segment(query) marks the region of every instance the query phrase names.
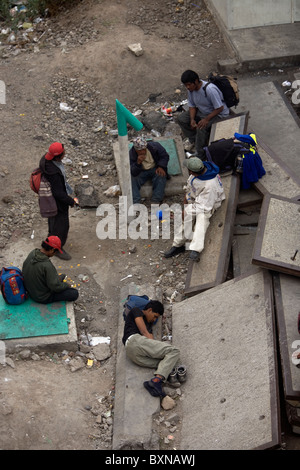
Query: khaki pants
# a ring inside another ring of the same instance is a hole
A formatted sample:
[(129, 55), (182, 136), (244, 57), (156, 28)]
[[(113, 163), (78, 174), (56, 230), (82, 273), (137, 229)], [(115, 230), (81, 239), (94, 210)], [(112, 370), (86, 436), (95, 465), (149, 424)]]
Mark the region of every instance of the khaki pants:
[(160, 375), (167, 379), (170, 373), (175, 366), (180, 364), (180, 353), (179, 349), (167, 343), (147, 338), (139, 334), (135, 334), (128, 338), (125, 344), (126, 355), (136, 364), (140, 366), (156, 369), (154, 374)]

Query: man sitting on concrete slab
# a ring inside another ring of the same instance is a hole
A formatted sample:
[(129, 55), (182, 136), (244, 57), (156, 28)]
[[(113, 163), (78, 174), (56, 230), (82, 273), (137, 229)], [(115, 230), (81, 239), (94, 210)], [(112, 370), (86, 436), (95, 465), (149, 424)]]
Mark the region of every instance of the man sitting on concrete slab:
[(184, 165), (189, 169), (189, 175), (184, 202), (183, 221), (180, 227), (175, 229), (173, 245), (169, 251), (164, 254), (165, 258), (169, 258), (185, 251), (185, 241), (192, 240), (189, 246), (190, 254), (190, 259), (197, 262), (200, 260), (200, 253), (204, 250), (205, 235), (210, 222), (210, 218), (216, 209), (220, 207), (222, 202), (225, 198), (224, 189), (219, 174), (219, 168), (213, 162), (203, 162), (197, 157), (192, 157), (184, 161)]
[(195, 72), (191, 70), (186, 70), (181, 77), (182, 82), (188, 90), (188, 102), (189, 110), (178, 114), (178, 123), (184, 134), (189, 140), (191, 145), (185, 150), (193, 151), (194, 145), (197, 154), (201, 155), (201, 151), (208, 143), (211, 125), (220, 119), (228, 116), (230, 111), (226, 104), (222, 93), (216, 85), (199, 79), (199, 75)]
[(129, 154), (130, 158), (130, 165), (132, 181), (132, 185), (133, 203), (139, 203), (141, 198), (140, 195), (140, 189), (148, 180), (152, 181), (153, 190), (151, 199), (153, 203), (159, 203), (163, 200), (167, 176), (167, 168), (169, 160), (169, 155), (163, 146), (158, 142), (149, 142), (143, 137), (138, 137), (133, 140), (133, 146), (130, 150)]
[(144, 386), (152, 396), (159, 397), (163, 397), (166, 395), (162, 388), (163, 383), (167, 380), (172, 371), (179, 362), (180, 352), (177, 348), (167, 343), (153, 339), (152, 327), (155, 322), (164, 312), (164, 307), (162, 303), (156, 300), (150, 300), (143, 310), (137, 307), (133, 307), (129, 312), (125, 320), (124, 332), (122, 341), (125, 346), (126, 355), (131, 361), (140, 366), (156, 369), (153, 378), (148, 381), (144, 382)]
[(58, 236), (49, 236), (46, 240), (42, 242), (40, 250), (37, 248), (31, 251), (23, 263), (22, 272), (23, 274), (25, 287), (29, 295), (35, 302), (45, 304), (62, 301), (73, 301), (77, 300), (79, 294), (77, 289), (73, 288), (67, 283), (63, 282), (65, 274), (59, 275), (50, 258), (55, 255), (57, 250), (61, 253), (61, 242)]

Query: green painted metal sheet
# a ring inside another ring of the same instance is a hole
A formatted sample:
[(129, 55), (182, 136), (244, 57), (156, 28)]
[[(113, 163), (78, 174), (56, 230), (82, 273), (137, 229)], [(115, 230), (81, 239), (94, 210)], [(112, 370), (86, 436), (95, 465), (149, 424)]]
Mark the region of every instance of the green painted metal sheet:
[[(160, 143), (165, 149), (169, 155), (168, 172), (170, 176), (180, 175), (182, 174), (178, 156), (175, 140), (173, 139), (165, 139), (161, 140), (157, 139), (156, 141)], [(131, 142), (129, 145), (129, 149), (131, 148), (133, 144)]]
[(66, 302), (58, 302), (45, 305), (36, 303), (29, 298), (22, 305), (10, 305), (6, 304), (2, 296), (0, 296), (0, 340), (19, 338), (23, 338), (63, 334), (68, 334), (68, 326), (69, 322), (66, 311)]

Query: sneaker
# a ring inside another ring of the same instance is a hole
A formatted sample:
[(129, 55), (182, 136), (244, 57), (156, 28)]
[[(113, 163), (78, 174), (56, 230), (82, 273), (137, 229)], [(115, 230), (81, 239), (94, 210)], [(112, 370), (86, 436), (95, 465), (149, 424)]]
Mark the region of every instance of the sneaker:
[(179, 383), (177, 373), (178, 371), (176, 366), (169, 375), (167, 380), (168, 384), (169, 385), (174, 388), (179, 388), (181, 384)]
[(162, 388), (162, 379), (158, 377), (153, 377), (152, 379), (143, 383), (144, 386), (152, 396), (157, 397), (165, 397), (166, 395)]
[(187, 366), (181, 365), (177, 367), (177, 378), (178, 382), (183, 383), (186, 381), (187, 370), (186, 367)]
[(194, 142), (190, 142), (188, 139), (183, 142), (184, 148), (184, 150), (193, 153), (191, 152), (195, 151), (195, 144)]
[(200, 260), (200, 253), (196, 251), (192, 250), (191, 249), (189, 258), (194, 261), (197, 262), (201, 261)]
[(71, 255), (67, 253), (64, 249), (62, 249), (63, 253), (60, 253), (58, 250), (55, 254), (55, 256), (56, 256), (62, 260), (69, 260), (71, 259)]
[(168, 251), (164, 253), (164, 257), (167, 258), (169, 258), (181, 253), (185, 251), (185, 246), (183, 245), (179, 247), (174, 247), (174, 246)]

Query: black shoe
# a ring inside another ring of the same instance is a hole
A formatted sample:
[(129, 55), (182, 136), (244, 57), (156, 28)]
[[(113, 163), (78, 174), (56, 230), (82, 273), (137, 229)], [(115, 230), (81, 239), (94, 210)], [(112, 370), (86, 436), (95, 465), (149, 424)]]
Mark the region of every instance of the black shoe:
[(179, 247), (174, 247), (174, 246), (168, 251), (164, 253), (164, 257), (167, 258), (173, 257), (185, 251), (185, 246), (183, 245)]
[(189, 256), (191, 260), (196, 261), (194, 262), (199, 262), (200, 260), (200, 253), (196, 251), (191, 250), (190, 252), (190, 256)]
[(165, 397), (166, 395), (162, 388), (162, 379), (161, 379), (157, 377), (153, 377), (152, 379), (143, 383), (144, 386), (152, 396), (157, 397)]
[(71, 255), (67, 253), (64, 249), (62, 249), (63, 253), (60, 253), (58, 250), (55, 254), (55, 256), (56, 256), (62, 260), (69, 260), (71, 259)]

